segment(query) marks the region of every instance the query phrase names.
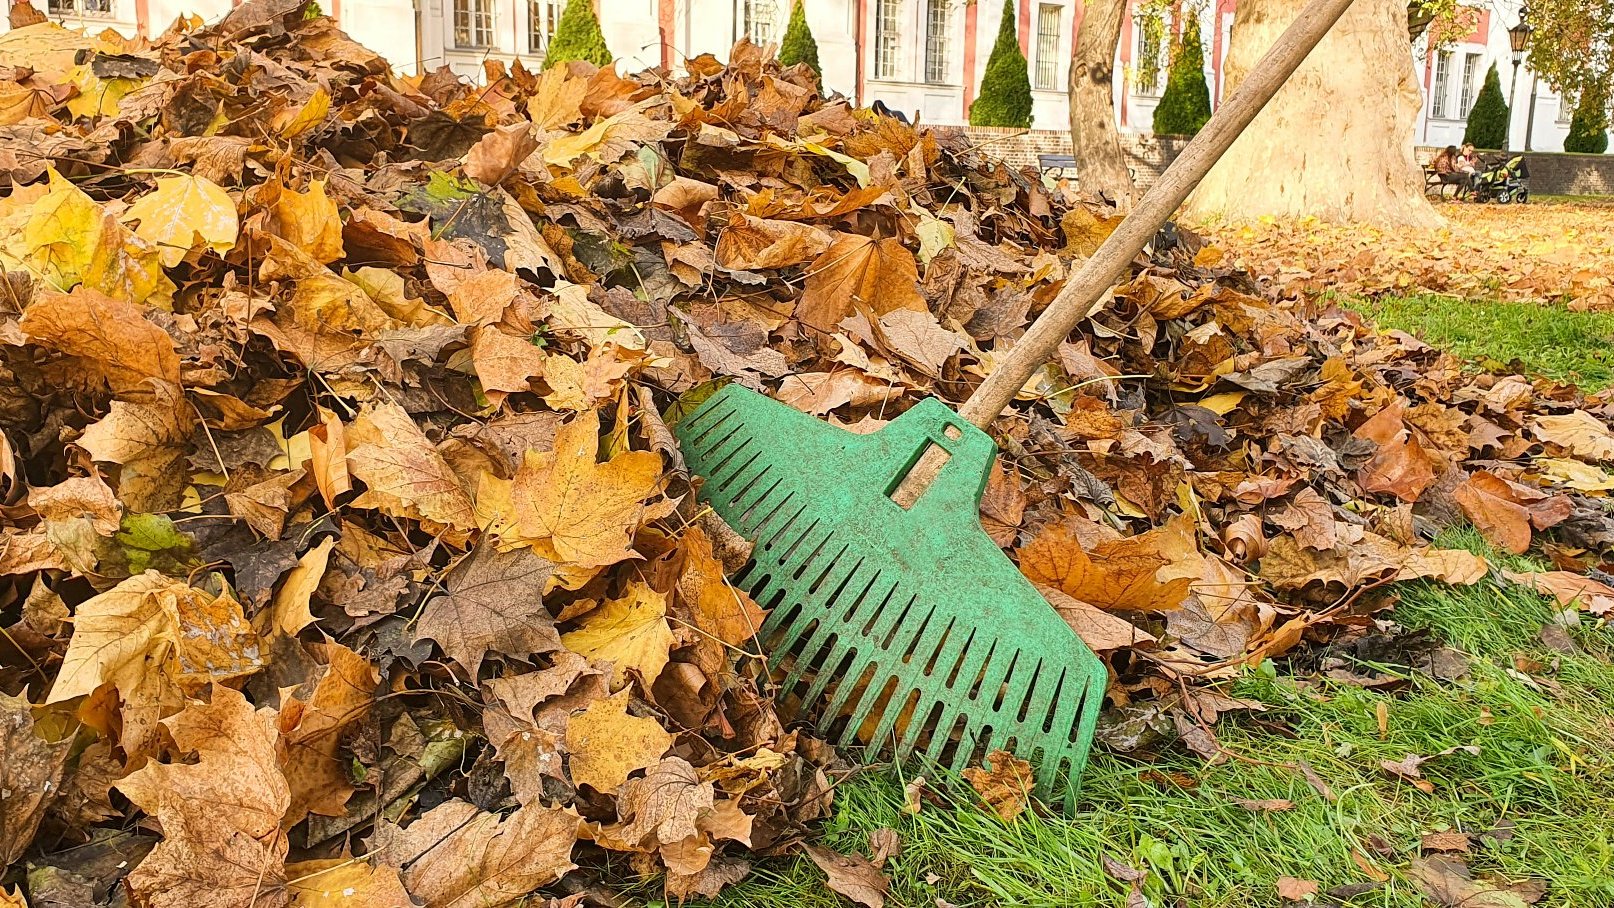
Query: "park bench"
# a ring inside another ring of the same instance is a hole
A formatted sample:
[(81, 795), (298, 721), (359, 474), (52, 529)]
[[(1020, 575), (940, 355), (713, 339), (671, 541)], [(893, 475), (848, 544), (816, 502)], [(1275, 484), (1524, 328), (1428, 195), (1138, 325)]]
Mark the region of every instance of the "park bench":
[(1061, 177), (1072, 178), (1076, 177), (1076, 164), (1074, 155), (1038, 154), (1038, 166), (1039, 172), (1046, 175), (1051, 174), (1057, 179)]

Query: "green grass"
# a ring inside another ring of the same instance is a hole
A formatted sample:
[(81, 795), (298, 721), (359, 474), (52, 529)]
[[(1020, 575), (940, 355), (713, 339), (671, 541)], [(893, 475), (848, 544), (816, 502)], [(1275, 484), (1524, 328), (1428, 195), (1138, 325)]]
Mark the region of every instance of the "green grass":
[(1574, 204), (1583, 205), (1614, 206), (1614, 195), (1604, 194), (1575, 194), (1553, 195), (1532, 195), (1529, 200), (1533, 203), (1552, 204)]
[[(941, 780), (948, 805), (926, 804), (916, 816), (903, 812), (903, 777), (894, 770), (864, 774), (838, 788), (836, 813), (823, 830), (823, 843), (847, 852), (868, 851), (868, 834), (884, 826), (899, 831), (904, 851), (888, 864), (894, 906), (933, 906), (937, 897), (960, 906), (1121, 906), (1127, 890), (1101, 870), (1104, 855), (1150, 871), (1144, 890), (1152, 906), (1280, 906), (1274, 883), (1280, 875), (1315, 880), (1328, 888), (1369, 881), (1351, 853), (1360, 852), (1391, 878), (1383, 885), (1336, 903), (1361, 908), (1427, 908), (1408, 873), (1422, 833), (1447, 829), (1482, 834), (1505, 817), (1515, 825), (1510, 840), (1477, 846), (1469, 861), (1476, 872), (1546, 883), (1545, 907), (1614, 905), (1614, 731), (1606, 705), (1614, 698), (1614, 631), (1588, 623), (1573, 632), (1584, 652), (1567, 656), (1542, 647), (1536, 636), (1553, 615), (1550, 603), (1533, 593), (1487, 581), (1463, 590), (1428, 584), (1402, 585), (1394, 619), (1407, 628), (1426, 630), (1470, 655), (1469, 673), (1456, 682), (1440, 682), (1414, 671), (1378, 666), (1409, 678), (1406, 688), (1387, 694), (1343, 683), (1285, 677), (1271, 664), (1234, 682), (1231, 692), (1269, 704), (1259, 722), (1225, 718), (1216, 729), (1223, 745), (1243, 758), (1212, 767), (1173, 746), (1138, 760), (1100, 752), (1087, 770), (1079, 813), (1073, 820), (1028, 814), (1008, 824), (977, 807), (960, 784)], [(819, 870), (799, 859), (763, 863), (748, 881), (727, 890), (718, 905), (752, 908), (827, 908), (848, 905), (825, 887)], [(1436, 790), (1431, 796), (1382, 772), (1378, 762), (1469, 745), (1480, 747), (1478, 755), (1459, 752), (1423, 765)], [(1330, 803), (1288, 765), (1309, 763), (1339, 797)], [(1292, 810), (1252, 813), (1234, 800), (1291, 799)], [(1442, 544), (1484, 547), (1472, 531), (1449, 535)], [(1531, 675), (1515, 670), (1515, 657), (1557, 667)], [(1383, 735), (1377, 722), (1381, 706), (1388, 720)]]
[(1428, 294), (1350, 301), (1346, 303), (1362, 312), (1380, 326), (1407, 331), (1458, 356), (1500, 369), (1517, 359), (1524, 369), (1559, 380), (1575, 382), (1590, 392), (1614, 385), (1614, 312), (1573, 312), (1560, 305), (1460, 299)]

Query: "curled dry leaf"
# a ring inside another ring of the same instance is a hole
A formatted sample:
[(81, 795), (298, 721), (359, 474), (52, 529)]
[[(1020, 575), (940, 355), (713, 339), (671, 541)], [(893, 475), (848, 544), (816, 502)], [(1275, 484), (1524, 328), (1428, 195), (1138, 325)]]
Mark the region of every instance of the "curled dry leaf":
[(984, 767), (968, 767), (961, 773), (991, 809), (1003, 820), (1013, 820), (1027, 808), (1035, 782), (1030, 763), (1002, 750), (995, 750), (986, 755)]
[(122, 702), (122, 747), (131, 754), (151, 754), (159, 742), (158, 720), (179, 711), (186, 696), (198, 693), (212, 683), (255, 673), (264, 663), (258, 636), (246, 621), (239, 603), (227, 593), (210, 593), (148, 570), (77, 606), (74, 633), (47, 702), (54, 703), (94, 694), (103, 684), (112, 686)]
[(55, 791), (59, 788), (73, 739), (48, 741), (41, 736), (28, 701), (0, 693), (0, 749), (6, 756), (0, 763), (0, 792), (7, 793), (0, 800), (0, 866), (8, 866), (19, 857), (33, 836)]
[(1503, 575), (1510, 581), (1553, 598), (1561, 608), (1577, 608), (1598, 616), (1605, 615), (1614, 610), (1614, 588), (1590, 577), (1565, 571), (1533, 572), (1516, 572), (1504, 570)]
[(868, 860), (858, 855), (848, 856), (823, 848), (805, 844), (804, 850), (807, 855), (827, 876), (827, 885), (834, 891), (867, 908), (883, 908), (891, 883), (881, 870)]

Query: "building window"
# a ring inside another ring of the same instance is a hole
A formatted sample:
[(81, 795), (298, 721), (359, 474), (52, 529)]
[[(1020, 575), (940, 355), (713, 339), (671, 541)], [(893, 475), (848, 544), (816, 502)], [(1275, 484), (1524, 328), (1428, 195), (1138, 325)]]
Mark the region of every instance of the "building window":
[(487, 47), (493, 45), (493, 0), (455, 0), (453, 5), (455, 45), (459, 47), (466, 48)]
[(48, 0), (47, 5), (48, 12), (53, 16), (66, 17), (105, 18), (113, 16), (112, 0)]
[(744, 36), (756, 45), (765, 45), (774, 41), (778, 15), (775, 0), (741, 0), (742, 4), (741, 20)]
[(1435, 70), (1432, 89), (1431, 108), (1431, 115), (1435, 118), (1445, 118), (1447, 111), (1447, 97), (1449, 93), (1449, 83), (1452, 58), (1451, 52), (1443, 51), (1437, 53), (1435, 63)]
[(1166, 22), (1158, 9), (1140, 12), (1136, 19), (1136, 29), (1138, 36), (1136, 63), (1133, 77), (1134, 93), (1145, 96), (1155, 96), (1161, 93), (1165, 68), (1162, 61), (1167, 49), (1166, 32)]
[(930, 83), (946, 83), (948, 79), (948, 56), (950, 32), (950, 0), (927, 0), (926, 15), (925, 80)]
[(1465, 58), (1460, 95), (1460, 111), (1465, 118), (1470, 111), (1475, 98), (1475, 80), (1482, 55), (1475, 53), (1468, 53)]
[(877, 0), (875, 12), (875, 79), (894, 79), (897, 74), (897, 59), (900, 48), (899, 17), (900, 0)]
[(1039, 89), (1056, 89), (1058, 85), (1057, 77), (1059, 58), (1059, 28), (1061, 7), (1056, 5), (1044, 4), (1039, 6), (1037, 24), (1036, 64), (1035, 87)]
[(529, 0), (528, 6), (529, 20), (528, 25), (529, 53), (544, 53), (554, 35), (563, 11), (563, 0)]

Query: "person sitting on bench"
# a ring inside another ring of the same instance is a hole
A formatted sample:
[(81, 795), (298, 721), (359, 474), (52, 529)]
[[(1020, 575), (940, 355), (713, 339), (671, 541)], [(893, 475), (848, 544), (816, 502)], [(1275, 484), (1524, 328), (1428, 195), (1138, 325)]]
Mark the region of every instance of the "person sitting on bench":
[(1458, 161), (1458, 148), (1448, 144), (1434, 159), (1431, 164), (1431, 169), (1438, 179), (1442, 195), (1445, 186), (1449, 185), (1457, 187), (1454, 195), (1460, 197), (1468, 187), (1470, 179), (1468, 174), (1460, 172)]

